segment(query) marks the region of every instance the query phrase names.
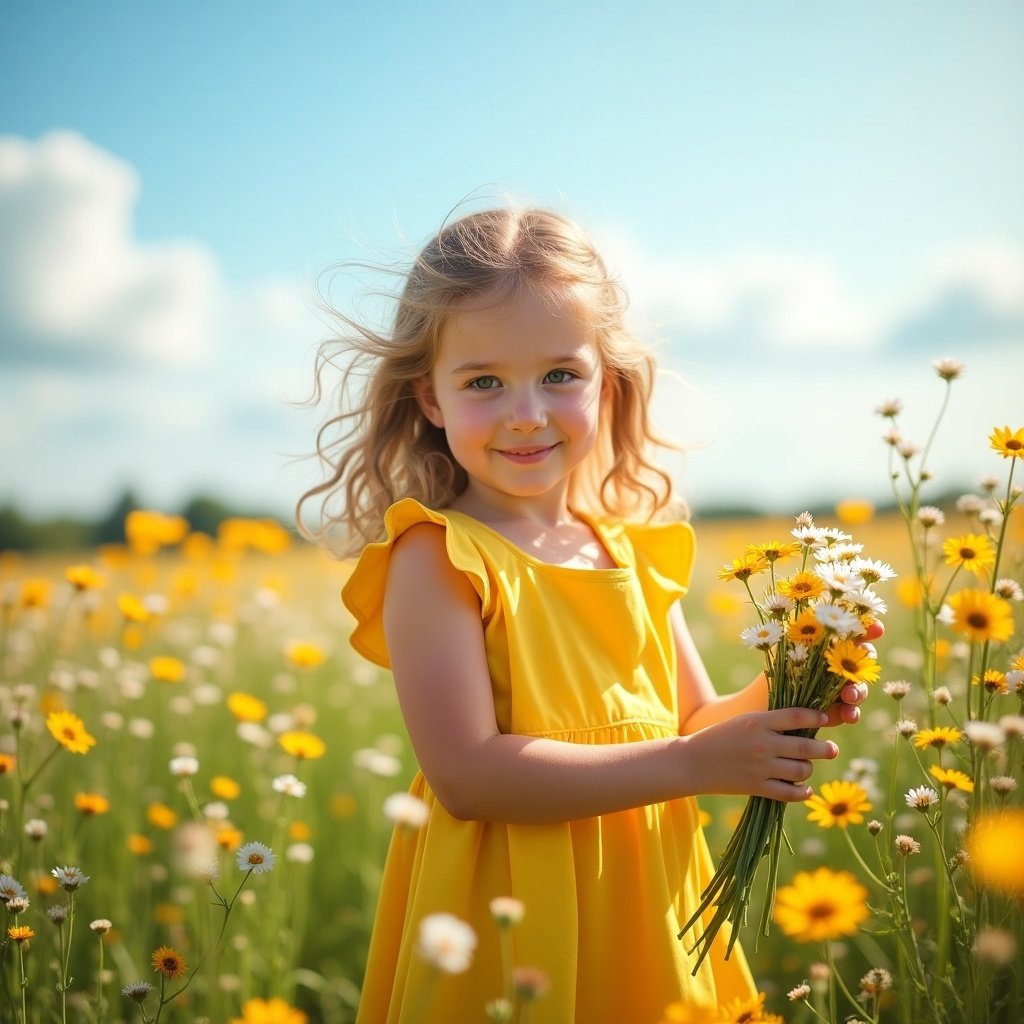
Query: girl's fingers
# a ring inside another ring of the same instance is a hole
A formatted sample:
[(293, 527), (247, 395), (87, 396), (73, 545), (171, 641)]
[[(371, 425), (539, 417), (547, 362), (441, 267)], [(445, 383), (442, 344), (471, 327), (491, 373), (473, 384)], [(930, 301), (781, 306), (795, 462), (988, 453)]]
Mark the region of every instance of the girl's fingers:
[(766, 781), (762, 795), (769, 798), (789, 803), (796, 802), (801, 802), (809, 798), (812, 794), (811, 788), (801, 783), (791, 783), (778, 779), (770, 779)]
[(778, 758), (771, 769), (778, 780), (793, 783), (804, 783), (812, 776), (813, 767), (810, 761), (790, 758)]
[(822, 712), (807, 708), (783, 708), (765, 713), (769, 721), (769, 727), (778, 732), (787, 732), (792, 730), (816, 728), (826, 724), (828, 716)]

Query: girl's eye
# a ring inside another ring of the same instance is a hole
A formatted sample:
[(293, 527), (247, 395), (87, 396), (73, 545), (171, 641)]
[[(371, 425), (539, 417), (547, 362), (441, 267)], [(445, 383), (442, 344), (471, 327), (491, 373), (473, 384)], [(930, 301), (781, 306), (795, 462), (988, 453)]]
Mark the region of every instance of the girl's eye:
[(482, 390), (492, 390), (500, 386), (500, 382), (495, 376), (486, 375), (474, 379), (469, 382), (467, 386), (471, 389)]
[(575, 378), (574, 374), (567, 370), (561, 369), (557, 369), (549, 372), (546, 376), (545, 380), (550, 383), (557, 384), (566, 383)]

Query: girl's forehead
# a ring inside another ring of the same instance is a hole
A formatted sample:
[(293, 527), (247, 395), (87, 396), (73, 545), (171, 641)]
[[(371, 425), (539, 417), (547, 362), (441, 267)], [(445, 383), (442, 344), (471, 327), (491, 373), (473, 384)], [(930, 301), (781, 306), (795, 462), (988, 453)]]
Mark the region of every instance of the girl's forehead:
[(550, 346), (579, 352), (599, 350), (597, 331), (581, 314), (580, 307), (567, 296), (550, 296), (527, 290), (488, 304), (474, 304), (458, 308), (448, 315), (441, 333), (441, 356), (468, 348), (508, 351), (511, 345), (524, 350), (542, 350)]

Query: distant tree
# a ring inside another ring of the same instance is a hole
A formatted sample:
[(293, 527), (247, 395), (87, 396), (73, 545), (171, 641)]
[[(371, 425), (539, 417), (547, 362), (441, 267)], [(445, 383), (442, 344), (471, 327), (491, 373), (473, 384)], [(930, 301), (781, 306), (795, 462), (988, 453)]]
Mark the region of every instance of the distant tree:
[(96, 544), (113, 543), (123, 543), (125, 539), (124, 524), (126, 516), (131, 510), (142, 507), (135, 493), (129, 489), (124, 491), (107, 514), (103, 516), (93, 525), (93, 537)]
[(215, 536), (219, 525), (224, 519), (240, 514), (221, 501), (205, 495), (199, 495), (190, 499), (181, 510), (181, 514), (188, 520), (192, 530)]

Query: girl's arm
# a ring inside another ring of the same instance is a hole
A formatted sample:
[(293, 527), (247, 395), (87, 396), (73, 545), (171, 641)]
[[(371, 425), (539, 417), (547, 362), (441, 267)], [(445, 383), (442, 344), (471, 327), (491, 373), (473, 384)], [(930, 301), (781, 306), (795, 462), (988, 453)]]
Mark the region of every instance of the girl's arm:
[(400, 706), (416, 754), (427, 781), (445, 808), (456, 818), (527, 823), (568, 821), (699, 793), (756, 793), (782, 800), (802, 800), (808, 796), (809, 759), (835, 757), (834, 743), (785, 735), (786, 730), (821, 725), (820, 715), (805, 708), (738, 716), (697, 734), (631, 743), (587, 745), (498, 732), (480, 618), (479, 599), (464, 574), (452, 567), (445, 548), (444, 528), (431, 524), (418, 524), (408, 530), (394, 543), (384, 602), (384, 625)]

